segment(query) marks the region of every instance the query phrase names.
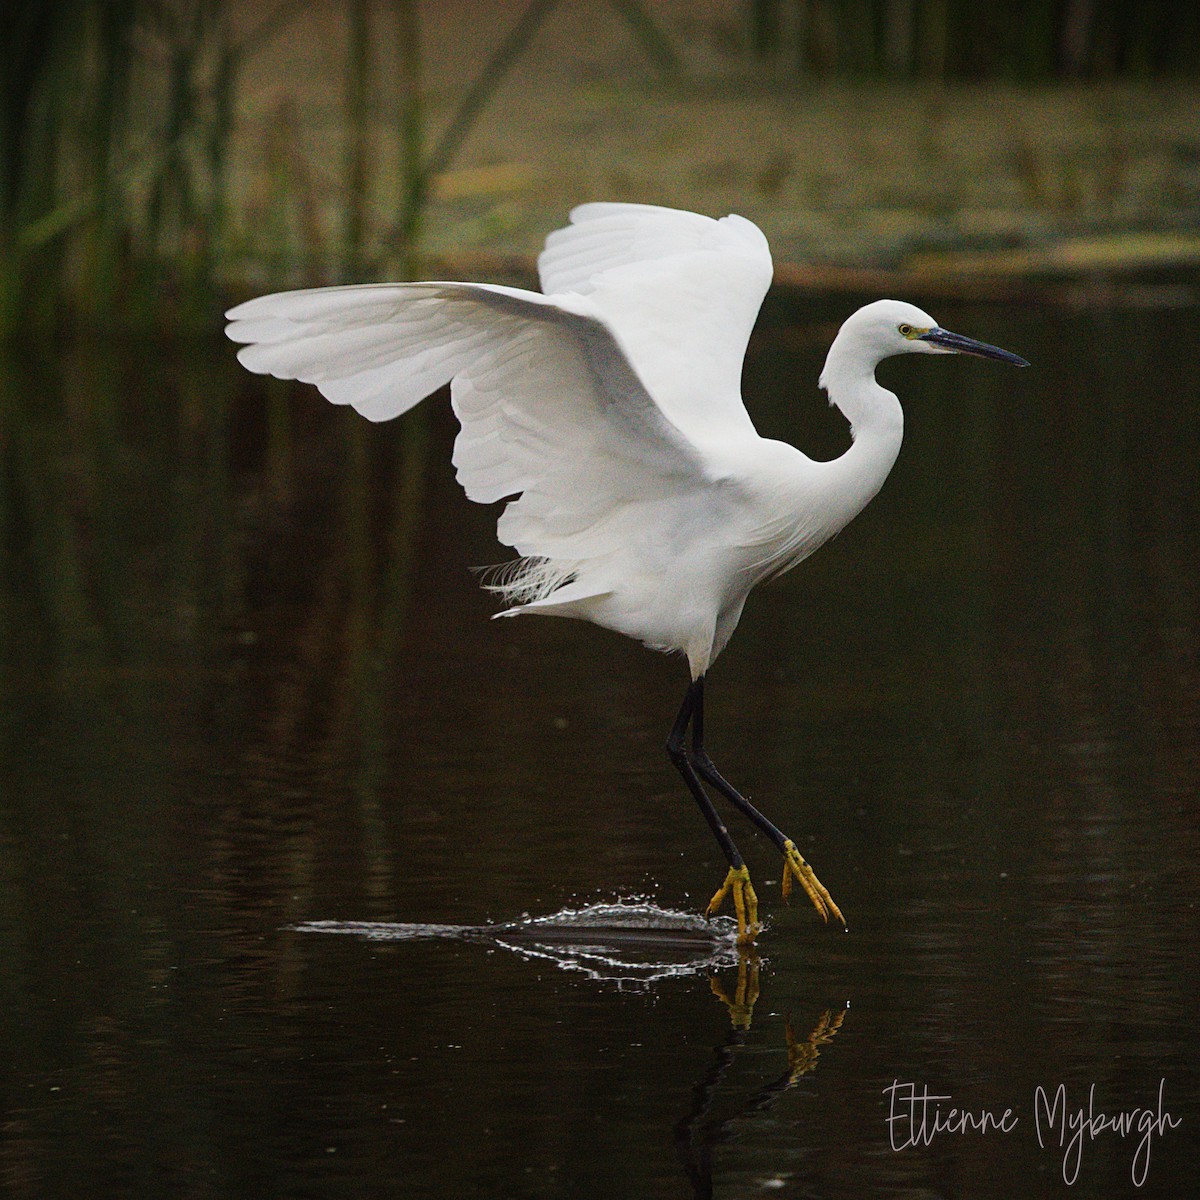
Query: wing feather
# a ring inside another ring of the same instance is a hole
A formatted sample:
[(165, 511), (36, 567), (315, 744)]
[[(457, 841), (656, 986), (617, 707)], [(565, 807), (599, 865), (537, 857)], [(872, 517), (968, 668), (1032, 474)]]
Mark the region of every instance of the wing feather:
[(538, 263), (544, 293), (586, 295), (614, 334), (656, 403), (680, 429), (699, 439), (754, 433), (740, 396), (740, 380), (746, 346), (774, 271), (766, 239), (754, 224), (734, 214), (718, 220), (692, 213), (643, 205), (597, 203), (580, 206), (571, 212), (571, 225), (551, 233)]
[(489, 502), (512, 497), (498, 523), (499, 536), (523, 555), (574, 561), (617, 552), (629, 529), (621, 516), (654, 497), (682, 495), (704, 486), (708, 474), (700, 451), (657, 407), (607, 326), (585, 298), (568, 304), (516, 289), (467, 284), (433, 283), (329, 288), (262, 297), (229, 310), (228, 336), (243, 345), (238, 358), (252, 371), (312, 382), (333, 402), (349, 404), (374, 421), (398, 416), (435, 389), (450, 381), (452, 404), (461, 426), (453, 455), (458, 478), (471, 500)]

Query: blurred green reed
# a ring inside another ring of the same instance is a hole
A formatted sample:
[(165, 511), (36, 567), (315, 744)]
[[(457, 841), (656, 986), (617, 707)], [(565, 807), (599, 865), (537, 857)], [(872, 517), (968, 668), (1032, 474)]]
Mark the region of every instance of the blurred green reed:
[(3, 134), (0, 312), (4, 328), (23, 323), (59, 325), (66, 313), (101, 323), (115, 316), (150, 325), (186, 316), (213, 278), (227, 224), (227, 176), (238, 68), (253, 45), (234, 45), (227, 5), (218, 0), (195, 0), (187, 5), (146, 3), (142, 0), (81, 0), (75, 3), (34, 3), (15, 7), (0, 42), (5, 76)]
[[(22, 325), (59, 325), (67, 315), (102, 324), (112, 320), (149, 328), (211, 324), (212, 304), (233, 260), (259, 263), (277, 286), (412, 272), (431, 175), (445, 168), (533, 32), (504, 39), (431, 155), (425, 155), (420, 2), (397, 0), (385, 5), (346, 0), (345, 96), (340, 128), (345, 154), (337, 189), (340, 229), (329, 229), (319, 213), (317, 173), (302, 147), (295, 105), (284, 101), (263, 146), (271, 175), (264, 222), (239, 209), (256, 198), (234, 197), (230, 186), (239, 82), (245, 62), (306, 10), (297, 0), (280, 0), (250, 33), (236, 37), (227, 0), (79, 0), (6, 7), (0, 26), (0, 332)], [(400, 163), (395, 224), (369, 254), (370, 165), (379, 155), (375, 117), (389, 108)], [(383, 79), (373, 63), (372, 45), (389, 36), (399, 48), (397, 80)], [(554, 4), (539, 0), (533, 5), (536, 26)]]

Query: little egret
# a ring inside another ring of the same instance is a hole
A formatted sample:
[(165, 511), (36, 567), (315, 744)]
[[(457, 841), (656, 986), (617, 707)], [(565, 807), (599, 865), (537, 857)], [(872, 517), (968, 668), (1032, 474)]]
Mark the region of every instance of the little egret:
[(733, 633), (752, 587), (793, 567), (844, 528), (879, 491), (900, 450), (903, 421), (899, 399), (874, 380), (877, 363), (902, 353), (964, 353), (1027, 366), (1014, 354), (947, 331), (913, 304), (879, 299), (848, 317), (831, 345), (819, 382), (851, 425), (852, 445), (835, 461), (814, 461), (787, 443), (760, 438), (741, 400), (740, 379), (746, 345), (773, 272), (767, 240), (754, 224), (733, 214), (722, 219), (651, 206), (594, 202), (572, 210), (568, 227), (551, 233), (538, 262), (542, 293), (486, 284), (435, 282), (328, 287), (263, 296), (229, 310), (228, 333), (250, 371), (313, 383), (332, 402), (350, 405), (373, 422), (394, 418), (446, 383), (459, 425), (452, 461), (468, 498), (481, 504), (508, 499), (496, 531), (519, 555), (489, 585), (507, 605), (498, 616), (528, 614), (580, 618), (687, 657), (692, 679), (667, 741), (667, 752), (708, 822), (729, 865), (726, 877), (707, 909), (714, 914), (732, 892), (742, 944), (759, 932), (757, 901), (747, 867), (703, 784), (707, 783), (774, 843), (784, 857), (783, 895), (798, 882), (824, 920), (843, 915), (793, 842), (721, 775), (704, 748), (703, 703), (705, 674)]

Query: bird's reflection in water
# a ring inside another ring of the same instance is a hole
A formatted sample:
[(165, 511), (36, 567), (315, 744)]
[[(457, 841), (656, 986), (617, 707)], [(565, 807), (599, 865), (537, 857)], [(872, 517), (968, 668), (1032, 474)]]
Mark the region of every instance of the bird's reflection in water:
[[(707, 975), (712, 993), (726, 1007), (732, 1028), (714, 1051), (713, 1062), (692, 1088), (692, 1104), (673, 1129), (676, 1147), (697, 1199), (713, 1196), (712, 1169), (715, 1148), (732, 1137), (738, 1122), (770, 1109), (799, 1079), (815, 1070), (821, 1049), (830, 1043), (843, 1025), (848, 1006), (823, 1012), (806, 1036), (799, 1036), (790, 1015), (785, 1022), (786, 1067), (781, 1074), (751, 1094), (732, 1115), (717, 1119), (710, 1116), (714, 1098), (749, 1035), (754, 1009), (760, 995), (760, 957), (754, 949), (737, 944), (737, 926), (729, 917), (706, 920), (695, 914), (668, 910), (644, 900), (622, 900), (503, 923), (474, 926), (335, 921), (306, 922), (292, 927), (298, 933), (348, 934), (373, 941), (449, 939), (482, 943), (622, 987), (650, 987), (669, 978)], [(718, 973), (736, 968), (736, 979), (728, 988)]]
[(770, 1109), (800, 1078), (814, 1071), (822, 1048), (831, 1042), (843, 1025), (848, 1007), (823, 1012), (805, 1038), (798, 1035), (790, 1014), (785, 1021), (786, 1070), (751, 1094), (733, 1114), (715, 1120), (711, 1115), (714, 1100), (726, 1076), (746, 1042), (755, 1003), (759, 997), (759, 958), (753, 954), (741, 955), (732, 996), (718, 977), (709, 979), (713, 994), (727, 1007), (731, 1022), (730, 1031), (715, 1049), (711, 1065), (692, 1088), (692, 1104), (674, 1128), (675, 1147), (697, 1200), (713, 1197), (713, 1160), (716, 1147), (733, 1138), (739, 1122)]

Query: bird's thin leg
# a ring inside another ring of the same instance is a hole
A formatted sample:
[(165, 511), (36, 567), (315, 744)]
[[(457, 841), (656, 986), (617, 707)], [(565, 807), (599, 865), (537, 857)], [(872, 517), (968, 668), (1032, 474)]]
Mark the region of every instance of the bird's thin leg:
[(710, 916), (717, 911), (727, 895), (732, 891), (738, 924), (738, 943), (752, 943), (760, 929), (757, 914), (757, 901), (745, 863), (719, 814), (705, 792), (691, 760), (686, 743), (686, 731), (696, 707), (697, 681), (690, 686), (667, 741), (668, 755), (680, 773), (709, 825), (729, 864), (729, 869), (725, 881), (709, 903), (707, 912)]
[(785, 858), (782, 888), (785, 899), (790, 893), (793, 877), (801, 886), (823, 919), (827, 920), (831, 914), (845, 925), (845, 918), (827, 890), (801, 855), (793, 842), (720, 774), (703, 746), (703, 675), (695, 681), (688, 693), (692, 700), (691, 722), (693, 738), (690, 761), (698, 775), (713, 786), (768, 837), (772, 840)]

